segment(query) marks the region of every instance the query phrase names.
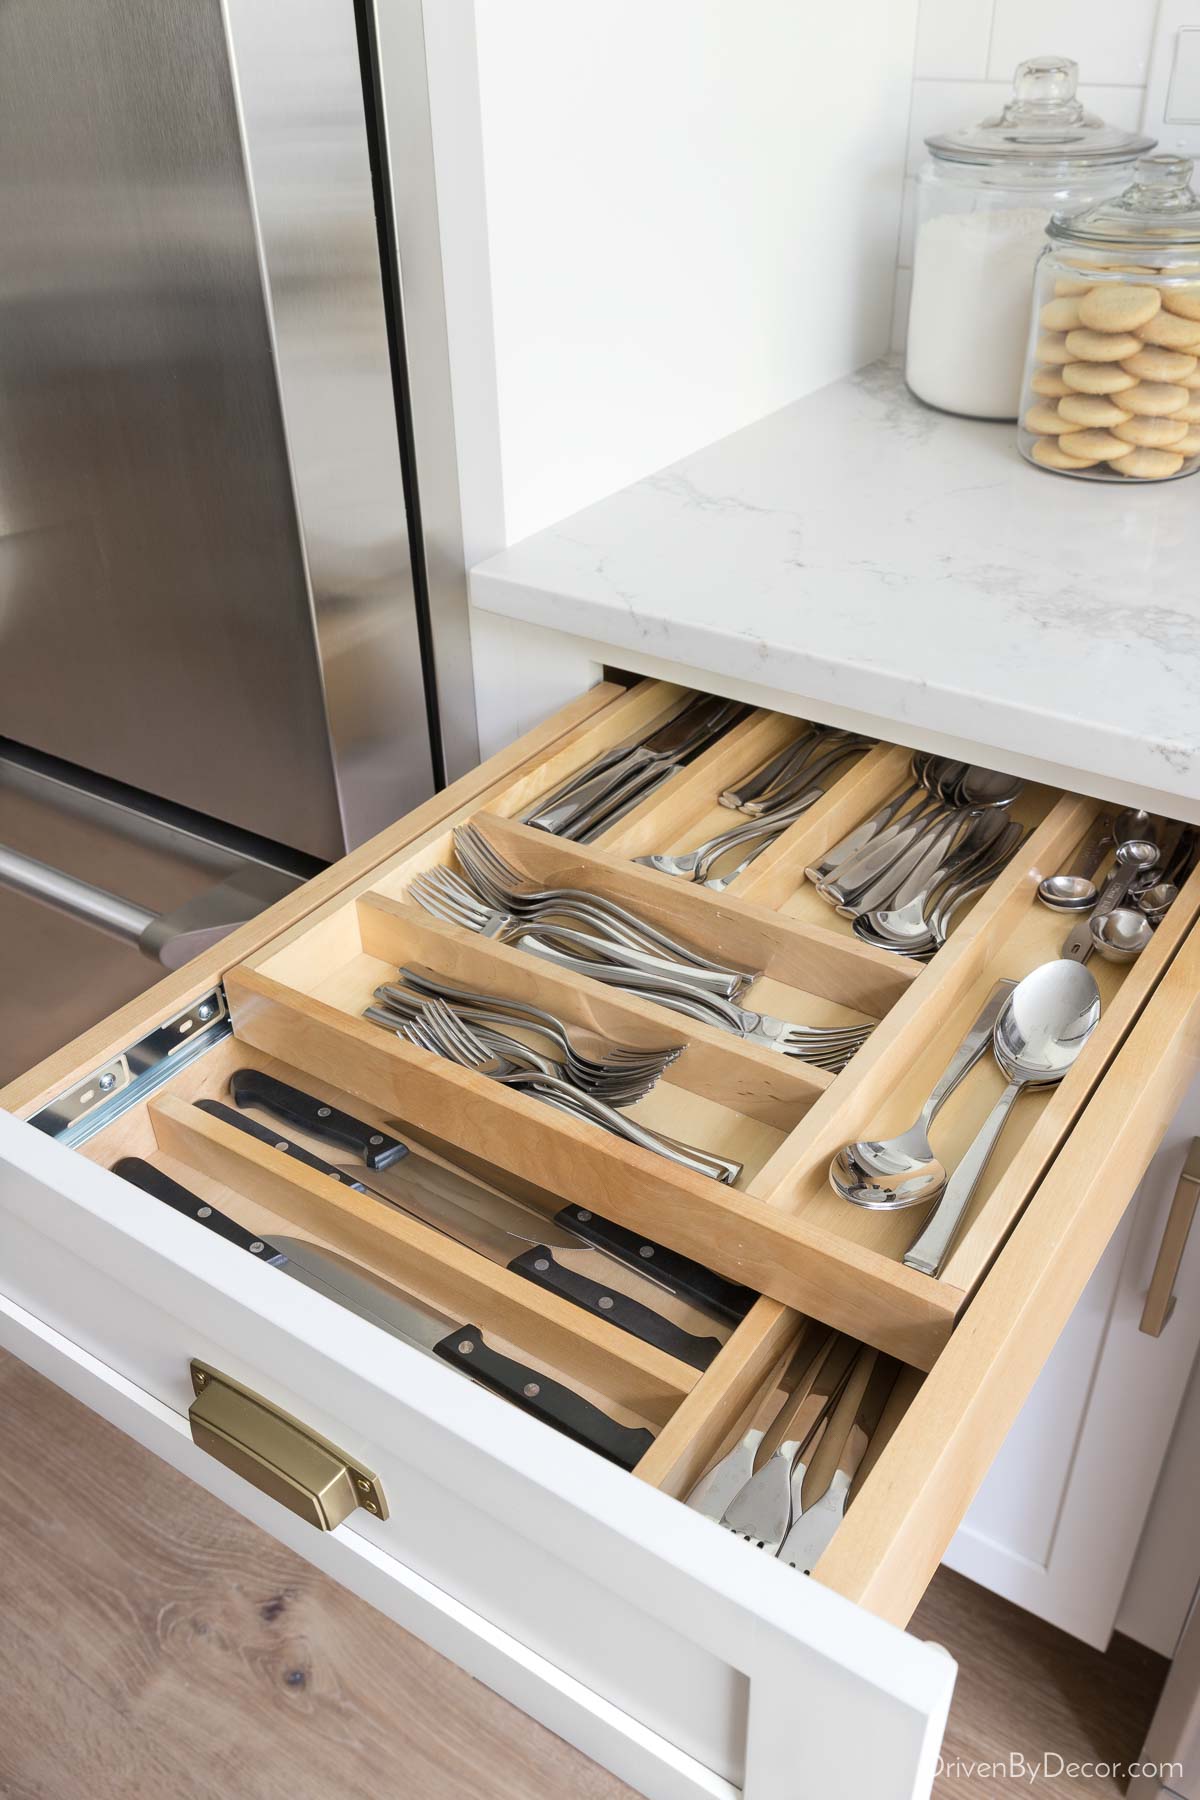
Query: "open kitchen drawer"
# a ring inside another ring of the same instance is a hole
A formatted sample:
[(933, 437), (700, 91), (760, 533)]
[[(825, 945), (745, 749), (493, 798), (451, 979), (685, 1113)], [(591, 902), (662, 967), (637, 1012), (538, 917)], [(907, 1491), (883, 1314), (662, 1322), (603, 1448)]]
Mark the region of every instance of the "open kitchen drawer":
[[(1029, 1100), (982, 1187), (941, 1282), (902, 1267), (912, 1223), (844, 1207), (823, 1186), (829, 1155), (845, 1138), (906, 1123), (993, 982), (1053, 956), (1064, 924), (1032, 903), (1037, 879), (1067, 860), (1095, 817), (1095, 803), (1034, 790), (1019, 802), (1033, 835), (926, 967), (866, 947), (804, 893), (803, 867), (895, 788), (907, 758), (888, 746), (870, 749), (722, 895), (632, 865), (629, 857), (706, 836), (720, 788), (786, 743), (799, 722), (756, 712), (588, 847), (529, 831), (515, 816), (599, 751), (644, 731), (679, 694), (648, 682), (631, 691), (601, 687), (8, 1090), (0, 1120), (0, 1341), (650, 1795), (903, 1796), (928, 1793), (954, 1675), (949, 1658), (901, 1631), (1136, 1187), (1200, 1060), (1200, 881), (1195, 875), (1136, 964), (1098, 967), (1105, 1015), (1071, 1074), (1051, 1095)], [(193, 1104), (224, 1094), (232, 1068), (270, 1068), (376, 1122), (402, 1118), (413, 1140), (545, 1205), (589, 1206), (764, 1293), (700, 1371), (246, 1138)], [(524, 872), (605, 891), (694, 943), (765, 971), (751, 1001), (805, 1020), (880, 1019), (865, 1047), (836, 1078), (436, 922), (404, 897), (414, 873), (453, 860), (452, 824), (474, 817)], [(874, 1467), (809, 1581), (677, 1503), (753, 1416), (795, 1343), (805, 1312), (907, 1363)], [(568, 1019), (635, 1043), (688, 1045), (646, 1105), (647, 1121), (738, 1157), (746, 1171), (734, 1188), (705, 1179), (399, 1042), (358, 1017), (374, 986), (404, 960), (542, 1000)], [(262, 1236), (293, 1229), (372, 1267), (533, 1368), (563, 1379), (648, 1441), (632, 1476), (132, 1188), (106, 1167), (123, 1154), (143, 1155)], [(191, 1442), (192, 1361), (218, 1371), (342, 1448), (376, 1484), (345, 1525), (320, 1534)], [(953, 1158), (990, 1099), (981, 1070), (969, 1105), (951, 1102), (940, 1141)]]

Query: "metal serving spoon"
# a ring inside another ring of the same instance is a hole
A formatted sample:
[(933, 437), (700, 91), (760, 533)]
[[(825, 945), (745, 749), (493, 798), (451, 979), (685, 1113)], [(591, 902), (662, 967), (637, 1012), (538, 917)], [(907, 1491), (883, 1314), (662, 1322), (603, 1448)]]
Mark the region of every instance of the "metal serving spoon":
[(905, 1131), (885, 1140), (858, 1140), (843, 1147), (832, 1161), (829, 1178), (835, 1192), (851, 1203), (871, 1210), (896, 1210), (934, 1200), (946, 1185), (947, 1173), (930, 1146), (928, 1131), (937, 1113), (987, 1048), (1000, 1013), (1016, 985), (1011, 979), (998, 982), (925, 1103), (916, 1121)]
[(1017, 985), (1000, 1012), (993, 1032), (993, 1052), (1008, 1084), (948, 1182), (941, 1197), (903, 1261), (906, 1266), (937, 1277), (1014, 1104), (1026, 1087), (1053, 1086), (1067, 1075), (1098, 1022), (1101, 1008), (1099, 991), (1091, 974), (1077, 962), (1058, 960), (1037, 967)]

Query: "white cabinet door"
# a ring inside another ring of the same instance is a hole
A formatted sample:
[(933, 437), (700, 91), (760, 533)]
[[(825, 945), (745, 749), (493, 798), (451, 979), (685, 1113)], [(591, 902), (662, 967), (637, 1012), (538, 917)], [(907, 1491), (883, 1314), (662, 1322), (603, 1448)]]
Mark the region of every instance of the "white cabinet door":
[[(1200, 1340), (1200, 1231), (1194, 1232), (1176, 1286), (1177, 1306), (1160, 1338), (1148, 1337), (1139, 1328), (1145, 1296), (1186, 1150), (1200, 1131), (1200, 1086), (1193, 1086), (1144, 1178), (1137, 1200), (1113, 1238), (945, 1558), (950, 1566), (1102, 1650), (1112, 1633)], [(1188, 1544), (1157, 1547), (1170, 1560), (1187, 1562)], [(1142, 1614), (1140, 1635), (1158, 1634), (1154, 1614)]]

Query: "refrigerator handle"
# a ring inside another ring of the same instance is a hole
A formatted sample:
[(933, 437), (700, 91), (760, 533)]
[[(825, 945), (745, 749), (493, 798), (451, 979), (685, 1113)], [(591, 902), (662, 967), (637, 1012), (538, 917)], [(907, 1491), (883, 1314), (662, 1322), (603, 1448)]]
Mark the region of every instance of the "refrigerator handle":
[(262, 864), (249, 862), (169, 913), (156, 914), (133, 902), (0, 844), (0, 886), (30, 898), (138, 948), (144, 954), (170, 968), (177, 968), (300, 885), (300, 878)]

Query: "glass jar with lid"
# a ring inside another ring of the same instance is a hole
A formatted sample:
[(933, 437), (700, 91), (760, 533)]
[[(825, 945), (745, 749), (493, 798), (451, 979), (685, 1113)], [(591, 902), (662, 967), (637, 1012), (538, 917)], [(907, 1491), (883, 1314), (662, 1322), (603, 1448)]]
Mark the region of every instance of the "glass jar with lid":
[(1124, 188), (1136, 158), (1153, 147), (1153, 140), (1105, 123), (1086, 111), (1076, 96), (1077, 65), (1068, 58), (1044, 56), (1021, 63), (1016, 72), (1013, 95), (997, 118), (925, 140), (932, 160), (917, 174), (913, 280), (906, 353), (906, 379), (916, 397), (942, 410), (971, 417), (1010, 420), (1018, 418), (1032, 279), (1048, 219), (1056, 212), (1083, 208)]
[(1188, 158), (1160, 155), (1139, 160), (1134, 181), (1123, 193), (1076, 214), (1054, 216), (1047, 228), (1047, 242), (1037, 269), (1019, 443), (1027, 459), (1056, 473), (1124, 483), (1170, 479), (1200, 468), (1200, 198), (1191, 185), (1193, 163)]

